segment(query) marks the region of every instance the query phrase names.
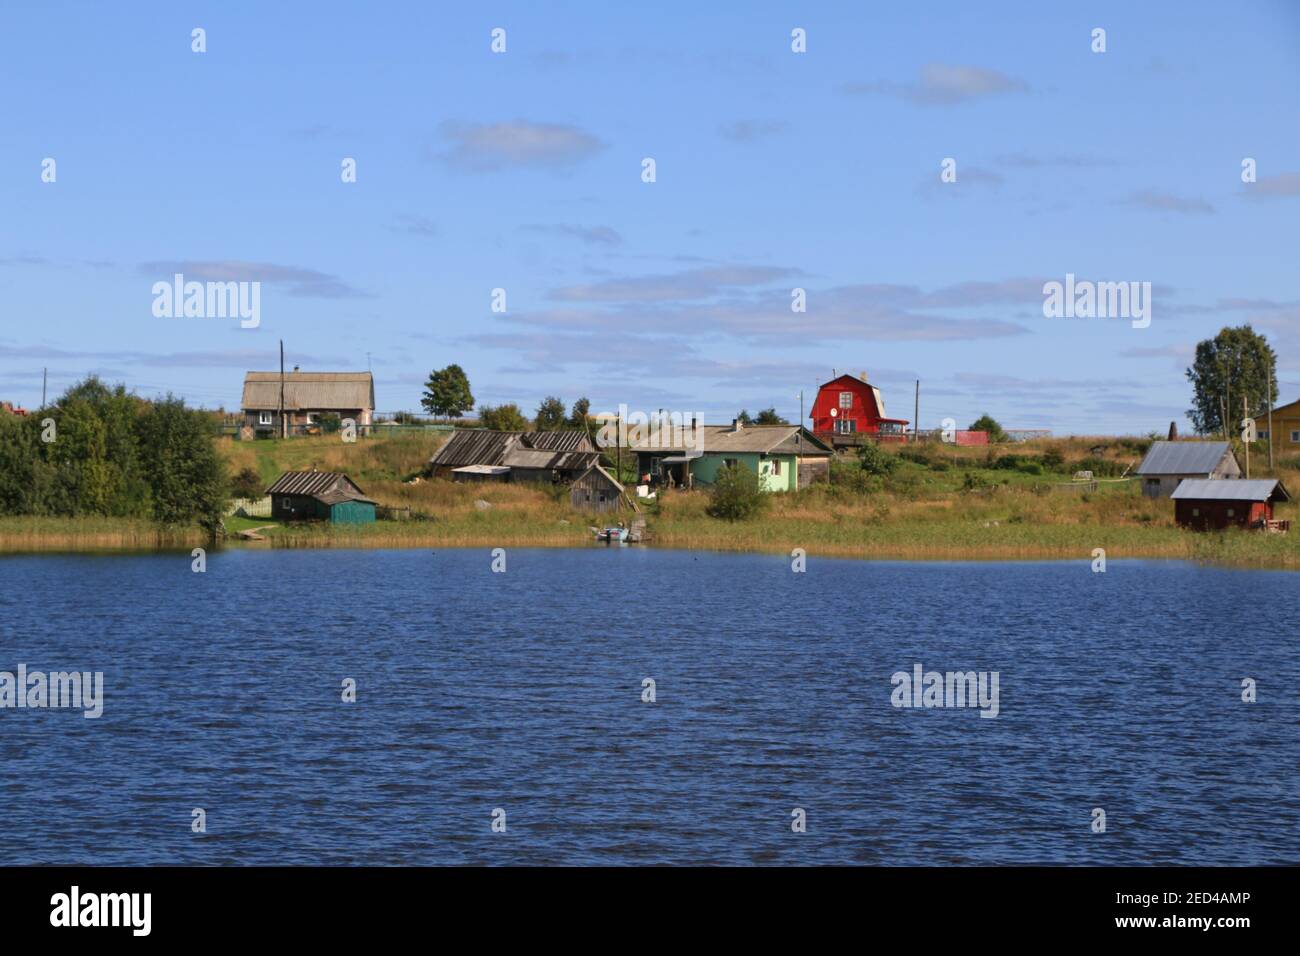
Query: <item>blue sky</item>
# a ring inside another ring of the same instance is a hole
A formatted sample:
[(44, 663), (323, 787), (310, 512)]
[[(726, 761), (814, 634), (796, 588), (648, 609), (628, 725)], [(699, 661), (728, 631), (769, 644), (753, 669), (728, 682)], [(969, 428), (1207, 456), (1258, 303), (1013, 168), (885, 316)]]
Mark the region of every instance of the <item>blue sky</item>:
[[(1005, 425), (1086, 434), (1162, 431), (1190, 405), (1184, 373), (1196, 340), (1249, 320), (1278, 348), (1283, 401), (1300, 397), (1300, 3), (894, 4), (835, 3), (275, 4), (5, 4), (0, 15), (0, 256), (0, 397), (36, 406), (46, 366), (54, 394), (91, 370), (150, 395), (169, 390), (208, 407), (237, 407), (244, 370), (274, 367), (281, 337), (290, 363), (322, 371), (374, 367), (380, 410), (415, 409), (428, 370), (458, 361), (481, 403), (517, 402), (528, 412), (548, 393), (611, 407), (703, 411), (712, 422), (771, 405), (794, 420), (799, 398), (838, 371), (867, 372), (896, 416), (912, 418), (912, 380), (922, 380), (922, 427), (990, 412)], [(228, 320), (154, 318), (151, 285), (179, 270), (192, 278), (262, 281), (261, 326)], [(1135, 330), (1127, 320), (1043, 318), (1042, 283), (1071, 274), (1096, 281), (1149, 281), (1155, 289), (1151, 327)], [(940, 183), (940, 162), (957, 160), (957, 183)], [(807, 289), (807, 312), (789, 310), (793, 287)], [(357, 183), (341, 182), (342, 158), (356, 158)], [(1258, 182), (1241, 182), (1242, 158), (1256, 159)], [(792, 53), (790, 31), (807, 30), (807, 53)], [(192, 28), (206, 29), (207, 53), (191, 52)], [(490, 311), (492, 289), (506, 289), (507, 313)], [(1106, 29), (1106, 53), (1091, 52), (1092, 28)], [(642, 158), (655, 158), (657, 182), (641, 182)], [(489, 50), (494, 27), (506, 29), (506, 53)], [(41, 182), (43, 158), (57, 160), (57, 182)]]

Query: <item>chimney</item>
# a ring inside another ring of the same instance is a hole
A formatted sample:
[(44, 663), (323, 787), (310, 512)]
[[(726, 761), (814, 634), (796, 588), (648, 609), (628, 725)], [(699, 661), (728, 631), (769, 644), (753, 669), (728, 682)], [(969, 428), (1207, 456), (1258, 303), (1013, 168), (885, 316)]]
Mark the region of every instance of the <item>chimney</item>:
[(739, 418), (733, 418), (733, 430), (737, 432), (742, 431), (744, 426), (742, 420)]
[(860, 379), (865, 383), (869, 382), (868, 381), (867, 373), (864, 369), (860, 374)]

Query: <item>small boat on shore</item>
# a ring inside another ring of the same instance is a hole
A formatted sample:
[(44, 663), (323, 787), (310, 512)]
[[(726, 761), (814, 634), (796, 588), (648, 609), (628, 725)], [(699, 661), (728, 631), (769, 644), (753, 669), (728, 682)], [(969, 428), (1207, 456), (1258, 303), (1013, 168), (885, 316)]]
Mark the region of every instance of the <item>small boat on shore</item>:
[(629, 529), (621, 526), (614, 526), (601, 529), (594, 529), (596, 540), (608, 543), (621, 543), (627, 541), (629, 534)]

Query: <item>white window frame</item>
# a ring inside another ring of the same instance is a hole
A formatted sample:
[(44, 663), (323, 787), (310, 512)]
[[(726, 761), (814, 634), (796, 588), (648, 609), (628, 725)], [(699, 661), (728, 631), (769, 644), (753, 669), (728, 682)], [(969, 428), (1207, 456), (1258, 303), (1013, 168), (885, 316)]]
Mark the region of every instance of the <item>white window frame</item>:
[(853, 406), (853, 401), (854, 393), (851, 391), (841, 391), (839, 394), (839, 409), (844, 410), (851, 410)]
[(258, 418), (258, 425), (269, 425), (273, 424), (273, 419), (271, 411), (260, 411)]

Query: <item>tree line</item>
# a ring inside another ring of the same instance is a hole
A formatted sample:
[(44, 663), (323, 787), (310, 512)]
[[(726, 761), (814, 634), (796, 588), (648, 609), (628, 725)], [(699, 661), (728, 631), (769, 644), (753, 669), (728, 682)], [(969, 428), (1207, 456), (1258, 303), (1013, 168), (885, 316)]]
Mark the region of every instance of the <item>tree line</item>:
[(123, 385), (110, 387), (94, 375), (70, 387), (54, 404), (26, 416), (0, 414), (0, 514), (44, 516), (99, 515), (150, 519), (165, 524), (198, 524), (210, 530), (218, 525), (230, 494), (224, 466), (214, 444), (214, 422), (209, 414), (187, 407), (181, 399), (172, 396), (150, 401), (128, 392)]

